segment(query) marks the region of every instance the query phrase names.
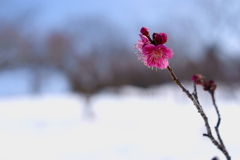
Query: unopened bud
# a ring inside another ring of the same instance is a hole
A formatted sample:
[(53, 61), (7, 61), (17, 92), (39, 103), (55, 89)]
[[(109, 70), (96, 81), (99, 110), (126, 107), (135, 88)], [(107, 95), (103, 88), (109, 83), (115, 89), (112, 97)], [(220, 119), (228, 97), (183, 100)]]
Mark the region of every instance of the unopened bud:
[(152, 38), (155, 39), (155, 36), (159, 33), (154, 32), (152, 35)]
[(204, 90), (209, 91), (215, 91), (217, 86), (213, 80), (209, 80), (211, 81), (204, 83), (203, 88)]
[(196, 84), (203, 85), (205, 80), (205, 78), (200, 74), (195, 74), (194, 76), (193, 74), (192, 81), (196, 81)]
[(203, 90), (208, 91), (209, 91), (211, 87), (210, 86), (209, 82), (205, 82), (203, 85)]
[(142, 27), (140, 31), (143, 35), (148, 36), (149, 36), (149, 29), (145, 27)]
[(216, 90), (217, 86), (213, 80), (210, 80), (209, 82), (210, 88), (212, 91)]
[(153, 37), (153, 39), (157, 42), (157, 46), (159, 44), (165, 44), (167, 41), (167, 34), (165, 33), (157, 33), (155, 34), (154, 32)]

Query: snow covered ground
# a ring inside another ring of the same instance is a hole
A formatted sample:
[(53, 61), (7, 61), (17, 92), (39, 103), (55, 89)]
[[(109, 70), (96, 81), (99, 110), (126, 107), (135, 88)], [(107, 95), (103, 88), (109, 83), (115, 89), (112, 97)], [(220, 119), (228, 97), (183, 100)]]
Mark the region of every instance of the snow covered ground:
[[(94, 95), (91, 99), (91, 104), (86, 105), (84, 97), (80, 95), (67, 93), (63, 94), (55, 94), (34, 96), (30, 95), (0, 98), (0, 160), (208, 160), (217, 155), (221, 160), (225, 159), (221, 152), (212, 144), (208, 138), (202, 136), (205, 130), (203, 121), (195, 108), (190, 101), (181, 90), (173, 85), (166, 85), (145, 90), (128, 86), (121, 89), (120, 93), (114, 93), (107, 91)], [(233, 92), (235, 96), (229, 96), (229, 94), (221, 94), (224, 90), (228, 93), (223, 87), (217, 90), (216, 98), (222, 118), (222, 122), (220, 128), (221, 134), (227, 148), (233, 159), (240, 159), (240, 105), (239, 107), (240, 98), (239, 89)], [(208, 94), (199, 90), (200, 99), (212, 126), (216, 125), (217, 117)], [(192, 89), (190, 85), (188, 88)]]

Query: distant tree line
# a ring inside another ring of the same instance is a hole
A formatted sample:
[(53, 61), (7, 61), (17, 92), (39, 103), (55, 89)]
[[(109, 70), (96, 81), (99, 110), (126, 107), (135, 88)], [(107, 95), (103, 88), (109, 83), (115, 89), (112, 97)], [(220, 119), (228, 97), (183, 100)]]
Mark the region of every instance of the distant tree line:
[[(43, 81), (45, 77), (44, 70), (62, 73), (67, 79), (71, 87), (72, 91), (90, 94), (97, 92), (106, 87), (120, 87), (124, 85), (132, 85), (145, 88), (154, 85), (158, 85), (169, 82), (169, 76), (167, 72), (152, 70), (139, 63), (134, 52), (126, 39), (124, 32), (111, 22), (105, 19), (97, 17), (93, 17), (88, 19), (80, 20), (72, 22), (61, 30), (49, 32), (44, 38), (39, 38), (39, 34), (24, 34), (23, 29), (14, 23), (0, 23), (0, 70), (22, 68), (26, 68), (32, 71), (33, 78), (31, 84), (34, 92), (38, 92), (39, 88), (44, 85)], [(197, 51), (201, 55), (194, 59), (192, 55), (193, 48), (189, 49), (182, 46), (191, 46), (191, 40), (189, 41), (189, 37), (178, 37), (178, 35), (170, 36), (171, 40), (166, 45), (172, 49), (174, 53), (174, 57), (170, 60), (170, 64), (178, 74), (180, 79), (185, 81), (189, 81), (191, 76), (196, 73), (200, 73), (219, 82), (229, 85), (239, 83), (240, 75), (240, 56), (231, 57), (225, 56), (229, 53), (223, 53), (221, 46), (215, 40), (210, 43), (200, 43), (202, 49)], [(136, 40), (140, 37), (136, 36)]]

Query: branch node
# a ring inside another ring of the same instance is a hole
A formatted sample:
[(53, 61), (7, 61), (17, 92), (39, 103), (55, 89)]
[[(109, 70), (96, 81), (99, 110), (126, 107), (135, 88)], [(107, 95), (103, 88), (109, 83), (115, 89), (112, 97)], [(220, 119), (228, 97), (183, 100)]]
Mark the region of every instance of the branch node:
[(203, 136), (209, 137), (209, 135), (205, 133), (204, 132)]

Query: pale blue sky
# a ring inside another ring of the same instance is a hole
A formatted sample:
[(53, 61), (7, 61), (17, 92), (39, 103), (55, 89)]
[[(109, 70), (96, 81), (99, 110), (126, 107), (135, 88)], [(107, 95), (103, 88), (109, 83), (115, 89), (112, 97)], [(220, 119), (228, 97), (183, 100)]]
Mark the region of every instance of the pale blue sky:
[(179, 16), (186, 16), (191, 9), (192, 14), (196, 14), (195, 2), (190, 0), (180, 0), (182, 1), (174, 0), (130, 0), (132, 1), (124, 0), (119, 0), (115, 1), (109, 0), (12, 0), (8, 1), (4, 0), (3, 3), (6, 7), (1, 8), (1, 12), (6, 16), (12, 16), (11, 13), (15, 16), (17, 15), (26, 9), (30, 9), (32, 13), (37, 17), (36, 21), (42, 25), (48, 27), (56, 26), (64, 22), (68, 19), (76, 17), (79, 18), (94, 15), (94, 16), (99, 15), (105, 16), (114, 21), (126, 27), (130, 27), (134, 24), (141, 23), (152, 25), (166, 20), (171, 21), (170, 18), (176, 18)]

